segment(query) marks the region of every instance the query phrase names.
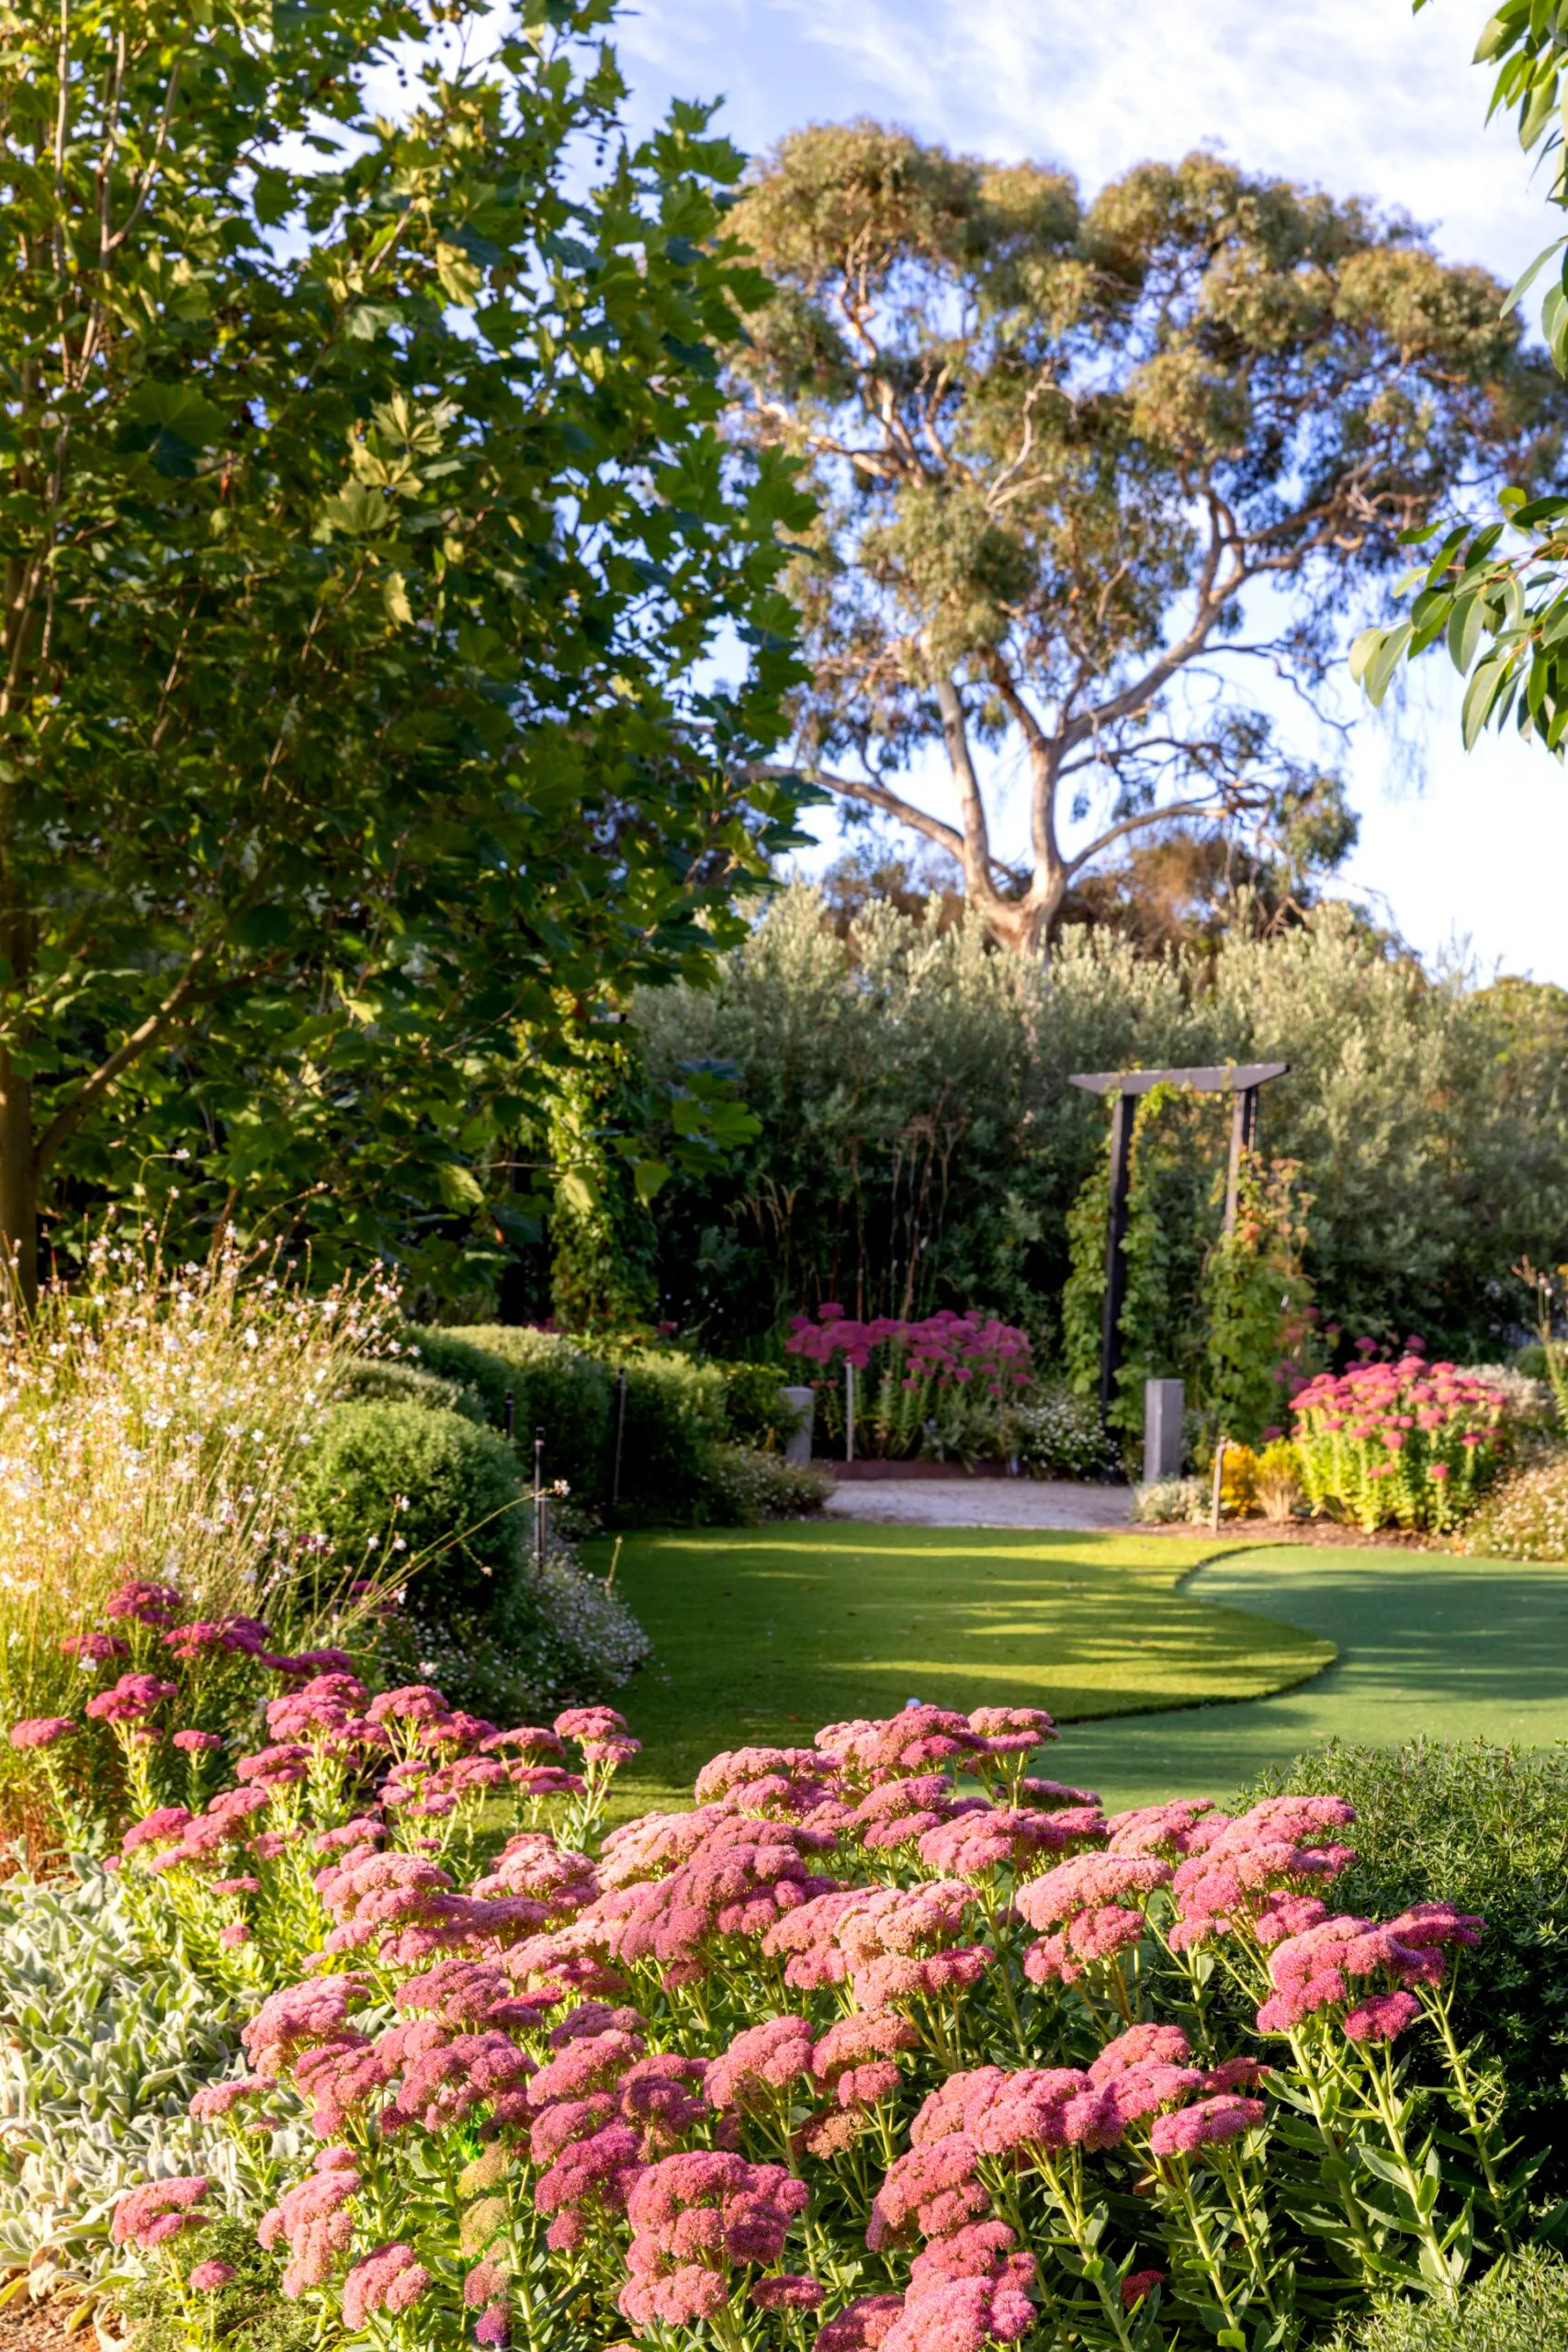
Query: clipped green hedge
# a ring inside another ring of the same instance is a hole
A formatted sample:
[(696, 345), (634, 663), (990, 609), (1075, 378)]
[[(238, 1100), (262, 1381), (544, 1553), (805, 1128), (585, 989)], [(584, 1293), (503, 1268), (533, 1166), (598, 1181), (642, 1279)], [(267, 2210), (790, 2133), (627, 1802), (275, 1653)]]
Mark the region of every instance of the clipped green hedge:
[[(702, 1494), (709, 1453), (726, 1437), (725, 1382), (719, 1367), (699, 1363), (678, 1351), (638, 1351), (628, 1354), (612, 1369), (610, 1459), (604, 1490), (607, 1497), (615, 1483), (612, 1467), (619, 1438), (619, 1507), (623, 1512), (685, 1514)], [(624, 1423), (620, 1412), (619, 1374), (626, 1375)]]
[[(566, 1479), (575, 1498), (594, 1502), (604, 1489), (611, 1417), (612, 1376), (605, 1367), (566, 1336), (530, 1327), (471, 1326), (441, 1337), (458, 1340), (484, 1351), (505, 1367), (515, 1401), (515, 1443), (530, 1476), (535, 1430), (544, 1431), (544, 1472), (547, 1480)], [(417, 1334), (423, 1348), (426, 1334)]]
[(527, 1527), (517, 1461), (503, 1438), (454, 1412), (403, 1401), (367, 1401), (333, 1407), (320, 1442), (308, 1455), (297, 1487), (301, 1523), (330, 1535), (338, 1565), (387, 1556), (390, 1546), (410, 1565), (412, 1606), (423, 1616), (435, 1606), (484, 1611), (517, 1601)]
[[(577, 1340), (536, 1328), (489, 1325), (451, 1328), (410, 1327), (414, 1380), (394, 1376), (380, 1389), (374, 1367), (365, 1368), (368, 1390), (470, 1410), (498, 1432), (505, 1429), (507, 1396), (512, 1398), (517, 1474), (531, 1484), (535, 1431), (544, 1434), (543, 1466), (547, 1481), (565, 1480), (575, 1504), (624, 1518), (736, 1523), (739, 1492), (773, 1493), (775, 1483), (737, 1471), (737, 1454), (779, 1453), (794, 1422), (779, 1394), (788, 1376), (775, 1364), (701, 1363), (680, 1350), (634, 1347), (597, 1355)], [(626, 1377), (624, 1420), (619, 1376)]]
[(517, 1430), (521, 1430), (528, 1422), (526, 1390), (517, 1367), (492, 1349), (477, 1343), (471, 1338), (446, 1328), (412, 1326), (407, 1336), (412, 1349), (417, 1351), (417, 1367), (444, 1381), (464, 1387), (482, 1400), (485, 1419), (494, 1428), (504, 1429), (506, 1395), (513, 1393)]
[(387, 1358), (367, 1358), (352, 1362), (344, 1374), (339, 1400), (358, 1403), (380, 1401), (404, 1403), (430, 1409), (455, 1411), (465, 1419), (484, 1426), (490, 1419), (486, 1399), (478, 1388), (459, 1379), (443, 1377), (409, 1361)]

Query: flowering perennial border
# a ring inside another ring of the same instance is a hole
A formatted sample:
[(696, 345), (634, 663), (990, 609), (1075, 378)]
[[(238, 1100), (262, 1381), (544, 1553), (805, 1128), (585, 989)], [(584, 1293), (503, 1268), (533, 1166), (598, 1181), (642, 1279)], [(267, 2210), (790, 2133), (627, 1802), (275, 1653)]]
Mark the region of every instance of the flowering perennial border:
[[(1394, 2283), (1438, 2295), (1520, 2233), (1523, 2190), (1496, 2145), (1488, 2097), (1452, 2027), (1453, 1966), (1483, 1924), (1435, 1901), (1381, 1924), (1333, 1910), (1352, 1809), (1336, 1797), (1277, 1797), (1234, 1818), (1197, 1797), (1107, 1815), (1093, 1793), (1031, 1770), (1055, 1726), (1040, 1709), (912, 1706), (889, 1719), (828, 1725), (810, 1747), (739, 1749), (704, 1767), (694, 1808), (599, 1831), (612, 1774), (637, 1748), (613, 1709), (570, 1709), (551, 1725), (497, 1730), (419, 1684), (377, 1695), (335, 1666), (267, 1704), (268, 1738), (201, 1807), (159, 1804), (122, 1831), (116, 1858), (128, 1899), (244, 2006), (243, 2071), (198, 2091), (192, 2109), (234, 2133), (235, 2174), (285, 2294), (387, 2352), (637, 2340), (667, 2347), (676, 2332), (734, 2352), (975, 2352), (1032, 2335), (1108, 2352), (1195, 2352), (1202, 2345), (1287, 2346)], [(220, 2280), (214, 2185), (199, 2176), (149, 2183), (120, 2203), (115, 2231), (128, 2260), (166, 2268), (195, 2347)], [(157, 1701), (116, 1729), (158, 1747)]]
[(942, 1452), (982, 1455), (1006, 1449), (1006, 1410), (1030, 1385), (1031, 1343), (1024, 1332), (993, 1317), (943, 1310), (919, 1321), (885, 1316), (858, 1321), (831, 1301), (819, 1308), (817, 1320), (801, 1313), (791, 1317), (784, 1349), (823, 1374), (814, 1382), (820, 1430), (829, 1442), (842, 1442), (845, 1422), (842, 1373), (847, 1365), (859, 1376), (856, 1408), (856, 1452), (895, 1458), (914, 1454), (933, 1439)]
[(1372, 1359), (1372, 1341), (1357, 1343), (1365, 1360), (1337, 1376), (1324, 1372), (1301, 1389), (1293, 1398), (1294, 1439), (1302, 1484), (1314, 1511), (1325, 1510), (1371, 1532), (1386, 1524), (1447, 1532), (1466, 1517), (1498, 1466), (1506, 1399), (1500, 1389), (1444, 1362), (1428, 1364), (1416, 1340), (1395, 1362)]

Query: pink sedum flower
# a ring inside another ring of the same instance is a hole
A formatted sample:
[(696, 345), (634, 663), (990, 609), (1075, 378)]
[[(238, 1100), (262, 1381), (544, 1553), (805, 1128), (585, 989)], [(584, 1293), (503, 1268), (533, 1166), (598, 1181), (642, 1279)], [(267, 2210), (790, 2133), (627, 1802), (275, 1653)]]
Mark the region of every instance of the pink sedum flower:
[(380, 2246), (351, 2267), (343, 2285), (342, 2304), (344, 2322), (353, 2331), (362, 2330), (372, 2314), (382, 2312), (395, 2317), (412, 2309), (430, 2285), (430, 2275), (408, 2245), (398, 2242)]
[(24, 1719), (12, 1726), (8, 1736), (14, 1748), (24, 1751), (50, 1748), (77, 1731), (79, 1726), (73, 1718), (55, 1718)]
[(204, 2226), (211, 2216), (200, 2210), (210, 2192), (210, 2183), (205, 2177), (176, 2177), (143, 2184), (118, 2200), (111, 2226), (111, 2238), (115, 2245), (133, 2244), (149, 2252), (186, 2231)]

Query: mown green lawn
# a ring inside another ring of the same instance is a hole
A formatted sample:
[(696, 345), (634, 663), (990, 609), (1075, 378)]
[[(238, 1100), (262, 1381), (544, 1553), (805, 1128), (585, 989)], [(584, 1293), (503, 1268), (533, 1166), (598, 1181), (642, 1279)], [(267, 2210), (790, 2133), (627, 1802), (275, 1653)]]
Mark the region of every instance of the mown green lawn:
[[(753, 1530), (647, 1532), (625, 1538), (616, 1577), (656, 1646), (657, 1657), (619, 1697), (645, 1751), (624, 1779), (617, 1812), (682, 1801), (708, 1755), (744, 1744), (804, 1745), (829, 1721), (892, 1713), (911, 1698), (964, 1709), (986, 1703), (1043, 1704), (1063, 1722), (1255, 1698), (1303, 1681), (1333, 1659), (1334, 1643), (1316, 1633), (1195, 1599), (1179, 1587), (1184, 1575), (1226, 1545), (1166, 1536), (907, 1528), (815, 1521)], [(1080, 1777), (1066, 1739), (1053, 1756), (1060, 1777)], [(612, 1554), (608, 1543), (588, 1546), (588, 1566), (604, 1574)]]
[(1192, 1713), (1159, 1712), (1132, 1721), (1082, 1725), (1054, 1752), (1059, 1776), (1089, 1782), (1117, 1805), (1141, 1804), (1179, 1791), (1224, 1798), (1264, 1769), (1328, 1739), (1393, 1747), (1416, 1736), (1547, 1747), (1568, 1738), (1568, 1568), (1382, 1550), (1279, 1547), (1231, 1555), (1202, 1569), (1185, 1589), (1194, 1602), (1266, 1612), (1334, 1645), (1337, 1660), (1311, 1682), (1277, 1695)]

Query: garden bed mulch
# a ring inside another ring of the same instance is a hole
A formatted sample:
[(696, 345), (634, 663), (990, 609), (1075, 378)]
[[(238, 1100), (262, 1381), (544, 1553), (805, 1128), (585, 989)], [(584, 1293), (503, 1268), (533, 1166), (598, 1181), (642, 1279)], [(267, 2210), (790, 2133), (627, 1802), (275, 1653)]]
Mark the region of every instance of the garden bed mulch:
[(0, 2312), (0, 2352), (78, 2352), (83, 2346), (95, 2352), (96, 2340), (91, 2324), (68, 2333), (68, 2323), (77, 2306), (75, 2296), (53, 2296), (37, 2304), (24, 2298)]
[(1370, 1532), (1344, 1523), (1325, 1520), (1301, 1520), (1284, 1522), (1248, 1519), (1222, 1521), (1220, 1533), (1233, 1543), (1254, 1536), (1259, 1544), (1292, 1544), (1345, 1549), (1364, 1547), (1423, 1553), (1447, 1552), (1451, 1548), (1447, 1539), (1416, 1532), (1389, 1529)]

